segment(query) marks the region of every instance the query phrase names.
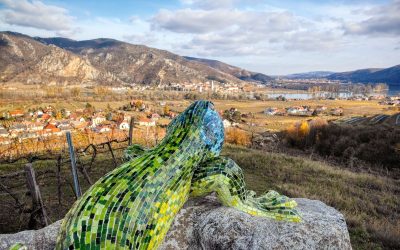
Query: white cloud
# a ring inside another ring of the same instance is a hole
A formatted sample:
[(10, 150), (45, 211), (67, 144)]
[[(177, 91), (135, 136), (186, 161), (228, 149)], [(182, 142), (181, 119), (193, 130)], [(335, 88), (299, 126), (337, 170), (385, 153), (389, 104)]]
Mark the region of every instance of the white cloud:
[(204, 9), (216, 9), (229, 8), (233, 6), (236, 2), (239, 2), (239, 0), (181, 0), (181, 1), (184, 5), (188, 5), (194, 7)]
[(181, 9), (175, 11), (163, 10), (158, 13), (151, 19), (152, 27), (158, 31), (166, 31), (178, 34), (191, 34), (190, 40), (182, 44), (181, 49), (187, 53), (194, 52), (199, 55), (206, 56), (238, 55), (253, 54), (268, 54), (271, 49), (304, 50), (334, 49), (337, 44), (335, 32), (328, 32), (322, 29), (324, 25), (332, 27), (331, 20), (318, 22), (296, 15), (292, 12), (279, 10), (273, 11), (269, 10), (263, 11), (228, 9), (206, 10)]
[(145, 45), (150, 46), (157, 43), (159, 39), (158, 39), (154, 33), (148, 32), (144, 32), (146, 33), (136, 34), (124, 35), (123, 38), (125, 41), (130, 43), (137, 44)]
[(176, 11), (162, 10), (155, 15), (151, 20), (153, 29), (161, 29), (168, 30), (173, 32), (182, 33), (205, 33), (222, 29), (234, 25), (231, 19), (240, 19), (243, 17), (239, 11), (229, 10), (201, 10), (185, 9), (181, 9)]
[(47, 5), (40, 1), (16, 0), (0, 0), (0, 1), (6, 8), (0, 11), (0, 17), (2, 20), (4, 22), (11, 25), (15, 25), (25, 27), (29, 27), (46, 30), (53, 31), (68, 31), (73, 29), (72, 25), (74, 18), (67, 13), (69, 12), (65, 9), (57, 6), (51, 5)]
[(232, 10), (203, 10), (181, 9), (176, 11), (164, 10), (157, 13), (151, 20), (153, 28), (166, 30), (179, 33), (206, 33), (216, 31), (222, 31), (233, 28), (238, 27), (242, 29), (264, 32), (284, 32), (298, 29), (301, 25), (305, 26), (310, 23), (301, 18), (296, 16), (292, 13), (287, 11), (272, 12), (268, 11), (247, 11), (231, 9)]
[(361, 35), (385, 35), (396, 36), (400, 35), (400, 0), (394, 0), (389, 4), (381, 6), (377, 6), (364, 10), (358, 11), (368, 17), (359, 21), (353, 22), (344, 22), (343, 27), (346, 33), (346, 34)]

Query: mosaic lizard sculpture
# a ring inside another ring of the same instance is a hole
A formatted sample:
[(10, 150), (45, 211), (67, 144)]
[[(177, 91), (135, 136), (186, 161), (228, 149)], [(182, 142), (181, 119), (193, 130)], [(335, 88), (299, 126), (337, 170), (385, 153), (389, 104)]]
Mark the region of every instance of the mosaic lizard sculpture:
[(258, 197), (251, 191), (246, 190), (242, 171), (238, 165), (230, 159), (219, 156), (224, 140), (223, 124), (212, 103), (208, 101), (197, 101), (191, 105), (171, 122), (167, 129), (167, 134), (160, 144), (152, 149), (146, 150), (138, 146), (132, 146), (127, 149), (128, 155), (131, 159), (97, 181), (73, 206), (65, 218), (58, 237), (56, 249), (156, 249), (163, 240), (175, 216), (190, 196), (200, 196), (214, 191), (225, 206), (229, 206), (253, 215), (266, 217), (279, 220), (298, 222), (300, 217), (294, 208), (297, 203), (272, 191)]

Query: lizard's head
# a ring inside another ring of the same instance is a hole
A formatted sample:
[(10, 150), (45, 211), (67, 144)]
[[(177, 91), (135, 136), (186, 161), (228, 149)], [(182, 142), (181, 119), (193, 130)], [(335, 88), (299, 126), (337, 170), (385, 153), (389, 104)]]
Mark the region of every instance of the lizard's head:
[(205, 145), (212, 155), (218, 155), (221, 150), (223, 144), (224, 138), (224, 131), (223, 124), (219, 115), (215, 109), (213, 103), (209, 101), (201, 100), (193, 103), (183, 112), (172, 121), (168, 127), (167, 132), (169, 134), (178, 129), (183, 129), (189, 133), (189, 137), (193, 139), (192, 135), (193, 136), (198, 137), (199, 141), (194, 140), (194, 143), (201, 143)]

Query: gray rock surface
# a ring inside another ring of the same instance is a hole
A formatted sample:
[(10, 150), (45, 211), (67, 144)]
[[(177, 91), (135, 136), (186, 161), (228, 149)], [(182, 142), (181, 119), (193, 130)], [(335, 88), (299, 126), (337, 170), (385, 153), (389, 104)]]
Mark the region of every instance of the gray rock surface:
[[(320, 201), (304, 199), (295, 199), (298, 203), (298, 208), (304, 220), (300, 223), (280, 222), (264, 218), (249, 215), (231, 208), (221, 206), (214, 196), (208, 196), (204, 198), (190, 199), (177, 215), (160, 249), (164, 250), (175, 249), (265, 249), (352, 249), (347, 228), (343, 215), (333, 208), (326, 205)], [(14, 234), (0, 235), (0, 249), (6, 249), (18, 242), (25, 244), (30, 249), (54, 249), (57, 232), (61, 222), (59, 221), (43, 229), (35, 231), (26, 231)]]

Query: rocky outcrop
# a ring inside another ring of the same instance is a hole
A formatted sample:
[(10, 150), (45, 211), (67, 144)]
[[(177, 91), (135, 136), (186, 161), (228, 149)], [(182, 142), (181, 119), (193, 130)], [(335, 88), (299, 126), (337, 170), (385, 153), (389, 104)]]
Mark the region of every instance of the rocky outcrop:
[[(190, 199), (177, 215), (160, 249), (164, 250), (175, 249), (280, 249), (352, 249), (347, 228), (343, 215), (333, 208), (326, 205), (320, 201), (304, 199), (295, 199), (298, 203), (298, 207), (303, 219), (301, 223), (280, 222), (264, 218), (252, 216), (231, 208), (221, 206), (214, 196), (209, 196), (204, 198)], [(26, 231), (9, 235), (0, 235), (0, 249), (5, 249), (18, 242), (28, 245), (28, 249), (53, 249), (60, 222), (59, 221), (43, 229), (35, 231)]]
[(198, 83), (212, 79), (224, 82), (244, 83), (241, 78), (199, 62), (193, 61), (164, 50), (156, 49), (141, 45), (135, 45), (112, 39), (97, 39), (82, 41), (78, 41), (62, 38), (35, 38), (12, 32), (0, 32), (0, 82), (10, 83), (17, 82), (31, 84), (42, 84), (55, 83), (59, 85), (73, 85), (77, 84), (94, 85), (100, 84), (107, 85), (121, 85), (137, 83), (144, 84), (164, 84), (189, 82)]
[(110, 73), (105, 71), (99, 70), (92, 65), (89, 60), (54, 45), (46, 45), (22, 34), (6, 32), (0, 32), (0, 81), (7, 82), (16, 82), (30, 84), (55, 84), (59, 85), (70, 84), (118, 84), (122, 82)]

